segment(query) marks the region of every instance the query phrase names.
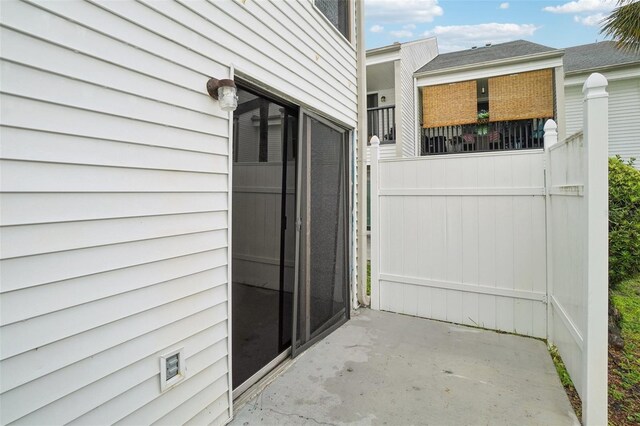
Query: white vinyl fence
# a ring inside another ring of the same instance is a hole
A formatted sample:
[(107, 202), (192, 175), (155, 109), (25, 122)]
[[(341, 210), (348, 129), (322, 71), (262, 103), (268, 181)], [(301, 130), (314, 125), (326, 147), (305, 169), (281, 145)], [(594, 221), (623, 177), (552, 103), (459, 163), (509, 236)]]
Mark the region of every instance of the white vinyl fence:
[(584, 98), (583, 131), (557, 144), (556, 124), (551, 121), (545, 127), (545, 143), (547, 154), (547, 207), (549, 320), (548, 341), (557, 346), (583, 402), (583, 420), (585, 424), (607, 424), (607, 396), (608, 264), (608, 168), (607, 161), (608, 139), (608, 106), (607, 81), (601, 74), (591, 74), (583, 87)]
[(372, 308), (544, 338), (557, 345), (582, 397), (585, 424), (606, 424), (607, 312), (607, 119), (606, 79), (596, 74), (585, 83), (584, 136), (578, 135), (557, 144), (556, 124), (551, 120), (546, 124), (545, 150), (447, 155), (380, 160), (376, 137), (372, 141), (371, 298)]
[(419, 158), (381, 160), (379, 164), (379, 283), (372, 291), (374, 303), (384, 310), (540, 337), (546, 335), (545, 220), (543, 160), (544, 152), (534, 151), (425, 157)]

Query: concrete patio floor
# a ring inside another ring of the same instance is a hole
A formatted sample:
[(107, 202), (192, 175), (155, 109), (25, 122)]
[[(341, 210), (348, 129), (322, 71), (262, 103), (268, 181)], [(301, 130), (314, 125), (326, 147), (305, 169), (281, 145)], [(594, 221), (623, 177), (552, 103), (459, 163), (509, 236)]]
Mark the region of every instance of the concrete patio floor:
[(290, 367), (236, 413), (232, 425), (297, 425), (301, 424), (460, 425), (579, 425), (562, 387), (544, 343), (534, 339), (492, 332), (396, 314), (360, 309), (350, 321), (296, 359)]

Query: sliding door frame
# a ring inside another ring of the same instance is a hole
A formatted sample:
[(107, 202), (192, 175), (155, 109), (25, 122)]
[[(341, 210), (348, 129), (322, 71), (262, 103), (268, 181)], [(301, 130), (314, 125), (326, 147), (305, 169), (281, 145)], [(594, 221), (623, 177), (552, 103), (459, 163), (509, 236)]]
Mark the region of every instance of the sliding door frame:
[[(230, 384), (233, 399), (237, 398), (267, 375), (272, 370), (291, 356), (293, 343), (293, 335), (288, 346), (283, 343), (283, 327), (286, 314), (284, 302), (285, 239), (286, 228), (291, 225), (291, 218), (286, 218), (287, 184), (288, 153), (289, 143), (287, 139), (289, 135), (289, 127), (288, 120), (295, 119), (299, 115), (300, 107), (289, 101), (278, 96), (270, 91), (240, 77), (236, 77), (238, 88), (282, 107), (284, 115), (282, 133), (282, 147), (280, 160), (282, 165), (281, 180), (281, 205), (280, 226), (280, 245), (279, 256), (280, 260), (279, 275), (278, 338), (278, 355), (244, 381), (235, 388), (231, 379)], [(232, 124), (230, 128), (233, 141), (233, 159), (230, 163), (230, 173), (233, 174), (233, 166), (237, 160), (238, 142), (234, 136)], [(229, 268), (229, 282), (231, 291), (229, 301), (232, 305), (233, 289), (233, 279), (232, 268)], [(230, 314), (230, 337), (233, 337), (233, 316)], [(231, 345), (231, 361), (229, 368), (231, 376), (233, 369), (233, 350)], [(294, 155), (294, 169), (298, 169), (298, 158)], [(233, 188), (230, 184), (229, 192), (233, 195)], [(298, 193), (293, 194), (297, 203)], [(291, 147), (297, 150), (297, 145)], [(295, 305), (292, 298), (292, 307)], [(233, 208), (231, 203), (228, 208)], [(297, 189), (297, 183), (293, 186)], [(293, 313), (291, 318), (293, 322)]]
[[(294, 358), (344, 324), (350, 317), (350, 296), (351, 284), (350, 277), (351, 257), (350, 244), (351, 230), (351, 198), (349, 188), (352, 150), (350, 142), (351, 130), (340, 126), (306, 109), (301, 106), (298, 119), (299, 131), (296, 169), (296, 226), (293, 307), (291, 355)], [(310, 284), (310, 231), (312, 217), (309, 213), (311, 200), (310, 187), (311, 136), (310, 131), (311, 120), (315, 120), (341, 133), (343, 145), (341, 149), (344, 157), (342, 168), (342, 184), (344, 193), (343, 218), (344, 222), (343, 249), (344, 256), (343, 275), (343, 293), (344, 306), (343, 310), (332, 317), (313, 333), (310, 332), (310, 302), (309, 298)], [(306, 336), (303, 343), (299, 346), (297, 337), (299, 318), (300, 313), (305, 315), (305, 328)], [(299, 296), (305, 297), (305, 313), (300, 312)], [(302, 272), (305, 276), (304, 283), (305, 287), (303, 295), (300, 289)], [(306, 156), (303, 162), (302, 154)], [(304, 220), (307, 226), (302, 226)]]

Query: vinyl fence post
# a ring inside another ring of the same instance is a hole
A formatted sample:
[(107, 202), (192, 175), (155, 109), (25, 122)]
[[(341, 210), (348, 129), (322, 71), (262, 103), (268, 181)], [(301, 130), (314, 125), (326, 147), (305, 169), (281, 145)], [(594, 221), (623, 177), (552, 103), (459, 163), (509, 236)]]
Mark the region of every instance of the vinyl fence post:
[(547, 289), (546, 293), (547, 305), (547, 340), (550, 344), (554, 344), (553, 327), (553, 309), (552, 305), (553, 285), (553, 254), (551, 218), (552, 206), (552, 199), (550, 193), (552, 185), (550, 148), (558, 142), (558, 127), (555, 121), (551, 119), (546, 121), (544, 128), (545, 169), (545, 206), (546, 218), (545, 222), (546, 230), (546, 275)]
[(370, 179), (371, 183), (371, 243), (371, 308), (374, 310), (380, 310), (380, 287), (379, 282), (380, 242), (379, 238), (380, 234), (379, 201), (379, 149), (380, 141), (378, 137), (374, 135), (371, 139), (370, 153), (371, 173)]
[(586, 210), (586, 247), (584, 306), (583, 366), (582, 417), (585, 425), (608, 425), (607, 414), (608, 320), (608, 94), (606, 90), (608, 83), (605, 77), (598, 73), (590, 74), (583, 87), (584, 103), (583, 119), (584, 139), (584, 191)]

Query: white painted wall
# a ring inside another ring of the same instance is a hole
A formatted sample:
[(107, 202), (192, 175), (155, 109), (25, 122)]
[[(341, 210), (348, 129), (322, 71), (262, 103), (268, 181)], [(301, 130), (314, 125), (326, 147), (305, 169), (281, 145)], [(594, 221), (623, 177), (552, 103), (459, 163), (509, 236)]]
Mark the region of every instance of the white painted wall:
[[(607, 78), (611, 77), (608, 88), (609, 96), (609, 156), (619, 155), (625, 160), (633, 157), (638, 159), (635, 164), (636, 168), (640, 168), (640, 67), (634, 67), (619, 78), (615, 72), (602, 72)], [(582, 121), (583, 103), (582, 86), (587, 78), (586, 74), (568, 79), (565, 89), (567, 135), (571, 135), (582, 129)]]
[[(388, 89), (372, 90), (367, 93), (371, 94), (375, 93), (378, 94), (378, 107), (385, 107), (395, 105), (395, 90), (392, 88)], [(385, 102), (382, 102), (383, 95), (385, 98)]]
[[(545, 217), (543, 160), (544, 152), (528, 151), (379, 160), (379, 203), (374, 208), (379, 216), (379, 226), (372, 218), (372, 235), (378, 232), (379, 253), (372, 247), (372, 261), (379, 264), (379, 284), (372, 278), (372, 307), (378, 302), (379, 309), (539, 337), (546, 336)], [(376, 182), (372, 173), (372, 186)]]
[[(0, 423), (124, 423), (221, 424), (230, 418), (229, 301), (228, 291), (230, 224), (229, 118), (205, 92), (208, 77), (227, 78), (233, 64), (240, 75), (352, 128), (356, 123), (355, 49), (339, 35), (309, 2), (163, 1), (30, 2), (3, 1), (0, 21), (1, 91), (0, 110), (2, 216), (1, 279)], [(160, 394), (159, 356), (177, 347), (184, 347), (188, 379), (167, 392)]]

